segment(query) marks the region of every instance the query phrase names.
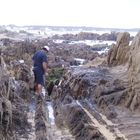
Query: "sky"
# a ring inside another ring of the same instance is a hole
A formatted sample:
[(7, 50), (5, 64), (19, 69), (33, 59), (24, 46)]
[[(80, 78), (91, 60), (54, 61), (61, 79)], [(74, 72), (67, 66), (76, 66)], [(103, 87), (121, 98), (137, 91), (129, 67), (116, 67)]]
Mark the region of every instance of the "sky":
[(139, 5), (140, 7), (140, 0), (0, 0), (0, 25), (10, 24), (21, 25), (39, 25), (60, 26), (84, 26), (95, 27), (116, 28), (140, 28), (140, 15), (139, 17), (140, 10)]

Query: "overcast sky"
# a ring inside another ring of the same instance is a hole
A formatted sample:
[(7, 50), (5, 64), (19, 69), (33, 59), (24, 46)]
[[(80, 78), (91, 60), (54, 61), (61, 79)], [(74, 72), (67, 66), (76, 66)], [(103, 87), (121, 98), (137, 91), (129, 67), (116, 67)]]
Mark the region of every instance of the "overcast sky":
[(49, 25), (56, 26), (54, 25), (63, 26), (84, 26), (105, 27), (127, 28), (140, 28), (140, 0), (0, 0), (0, 25), (5, 24), (27, 25)]

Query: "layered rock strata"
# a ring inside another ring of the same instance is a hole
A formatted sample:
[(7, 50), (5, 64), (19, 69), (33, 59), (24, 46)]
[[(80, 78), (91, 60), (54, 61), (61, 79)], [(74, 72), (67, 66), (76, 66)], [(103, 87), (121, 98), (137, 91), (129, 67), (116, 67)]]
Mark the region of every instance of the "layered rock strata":
[[(84, 139), (90, 140), (93, 139), (116, 139), (121, 138), (119, 139), (123, 139), (125, 138), (119, 136), (114, 132), (108, 128), (104, 127), (101, 120), (100, 122), (100, 116), (96, 117), (96, 113), (91, 115), (88, 111), (77, 102), (79, 100), (83, 100), (88, 99), (93, 103), (95, 103), (103, 109), (107, 108), (110, 102), (110, 104), (112, 104), (116, 105), (121, 104), (121, 99), (125, 94), (125, 87), (120, 84), (121, 82), (114, 79), (112, 75), (105, 69), (90, 69), (78, 68), (73, 71), (67, 73), (63, 78), (64, 78), (61, 83), (61, 86), (57, 87), (58, 88), (54, 87), (52, 95), (53, 97), (53, 102), (56, 121), (57, 126), (60, 127), (68, 127), (70, 131), (75, 137), (75, 139), (79, 140)], [(100, 87), (101, 84), (103, 88), (98, 92), (97, 88)], [(107, 132), (109, 136), (108, 136), (103, 132), (106, 131)], [(102, 131), (102, 129), (99, 129), (103, 127), (104, 131)], [(96, 120), (95, 118), (97, 118), (97, 121)], [(119, 94), (114, 94), (117, 93)]]
[(128, 71), (128, 75), (130, 86), (130, 91), (128, 99), (127, 106), (129, 106), (133, 111), (137, 110), (139, 113), (140, 109), (140, 62), (139, 64), (140, 60), (140, 32), (139, 32), (134, 39), (131, 45), (130, 54), (129, 62)]

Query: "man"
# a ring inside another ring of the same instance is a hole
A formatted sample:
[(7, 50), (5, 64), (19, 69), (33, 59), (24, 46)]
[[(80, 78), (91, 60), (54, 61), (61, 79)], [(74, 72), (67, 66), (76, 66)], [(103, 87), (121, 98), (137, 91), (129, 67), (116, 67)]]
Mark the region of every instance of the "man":
[(43, 48), (42, 46), (42, 49), (36, 52), (33, 57), (32, 59), (33, 59), (34, 66), (33, 70), (35, 78), (35, 91), (37, 95), (45, 96), (42, 92), (42, 90), (44, 86), (45, 81), (44, 80), (44, 75), (47, 74), (48, 61), (46, 53), (47, 54), (49, 52), (49, 48), (48, 46), (44, 46)]

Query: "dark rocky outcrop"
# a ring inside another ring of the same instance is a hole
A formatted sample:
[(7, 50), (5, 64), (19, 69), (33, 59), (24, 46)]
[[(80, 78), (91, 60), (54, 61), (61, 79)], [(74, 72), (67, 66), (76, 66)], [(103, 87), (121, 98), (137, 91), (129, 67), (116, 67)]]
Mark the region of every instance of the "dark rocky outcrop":
[(101, 35), (96, 33), (85, 32), (81, 32), (77, 34), (70, 34), (56, 35), (52, 36), (52, 40), (53, 39), (57, 40), (56, 39), (66, 40), (67, 42), (72, 41), (87, 40), (109, 40), (116, 41), (117, 35), (118, 33), (115, 32), (107, 33)]
[(112, 33), (105, 33), (101, 35), (96, 39), (101, 40), (111, 40), (116, 41), (117, 39), (117, 37), (118, 33), (114, 32), (110, 32)]
[(87, 60), (92, 60), (98, 56), (99, 54), (93, 50), (88, 46), (84, 44), (66, 44), (63, 43), (59, 44), (55, 44), (51, 49), (51, 53), (50, 51), (48, 55), (49, 61), (49, 66), (52, 67), (58, 67), (67, 66), (65, 67), (72, 65), (70, 64), (75, 63), (74, 61), (75, 58), (79, 58)]

